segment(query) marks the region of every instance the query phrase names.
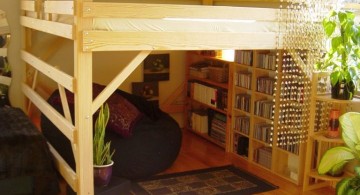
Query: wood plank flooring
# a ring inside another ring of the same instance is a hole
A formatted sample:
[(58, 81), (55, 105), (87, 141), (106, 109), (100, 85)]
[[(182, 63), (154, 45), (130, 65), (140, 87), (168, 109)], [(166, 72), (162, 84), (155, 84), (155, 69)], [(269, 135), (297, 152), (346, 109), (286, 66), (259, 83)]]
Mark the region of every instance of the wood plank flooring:
[[(225, 153), (223, 149), (192, 133), (186, 130), (183, 130), (183, 134), (182, 147), (179, 155), (173, 166), (161, 174), (181, 172), (198, 169), (208, 168), (212, 167), (228, 165), (231, 164), (231, 157), (229, 154)], [(250, 163), (245, 161), (234, 164), (238, 167), (246, 170), (253, 174), (258, 176), (274, 184), (275, 185), (279, 186), (279, 189), (263, 193), (260, 194), (264, 195), (330, 195), (335, 194), (335, 189), (328, 187), (319, 189), (305, 192), (302, 191), (302, 187), (289, 182), (278, 176), (270, 172)]]

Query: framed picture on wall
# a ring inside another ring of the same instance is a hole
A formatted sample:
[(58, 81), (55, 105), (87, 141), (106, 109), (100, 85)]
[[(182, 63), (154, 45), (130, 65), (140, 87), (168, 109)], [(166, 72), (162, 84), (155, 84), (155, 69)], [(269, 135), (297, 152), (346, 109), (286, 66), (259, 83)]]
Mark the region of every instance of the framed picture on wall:
[(144, 97), (147, 101), (151, 101), (152, 102), (156, 105), (158, 106), (160, 104), (158, 103), (159, 97), (159, 91), (158, 82), (154, 82), (156, 81), (152, 82), (133, 82), (132, 85), (132, 94), (133, 94)]
[(144, 61), (144, 72), (143, 70), (144, 76), (144, 82), (159, 81), (164, 81), (169, 80), (170, 56), (169, 54), (150, 54)]

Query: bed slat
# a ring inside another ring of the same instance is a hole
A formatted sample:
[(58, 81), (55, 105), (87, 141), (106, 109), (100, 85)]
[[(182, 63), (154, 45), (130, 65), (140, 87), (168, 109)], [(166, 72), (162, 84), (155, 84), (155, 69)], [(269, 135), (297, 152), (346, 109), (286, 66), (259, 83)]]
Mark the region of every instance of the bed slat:
[(55, 68), (38, 58), (28, 52), (27, 52), (23, 50), (21, 53), (23, 60), (47, 76), (63, 86), (67, 89), (72, 92), (74, 92), (74, 86), (73, 88), (74, 78), (63, 72)]
[(95, 99), (93, 102), (92, 111), (93, 115), (100, 107), (111, 95), (122, 83), (138, 66), (151, 52), (152, 51), (140, 51), (136, 57), (116, 76), (106, 87)]
[(187, 5), (158, 4), (147, 4), (125, 3), (112, 3), (84, 2), (83, 17), (98, 17), (102, 18), (106, 17), (115, 18), (145, 18), (152, 19), (175, 18), (191, 18), (214, 19), (246, 20), (269, 21), (277, 21), (278, 9), (273, 9), (242, 7), (211, 6)]
[(29, 11), (35, 11), (35, 1), (24, 0), (20, 2), (22, 3), (21, 4), (20, 6), (22, 10)]
[(28, 86), (25, 84), (22, 85), (22, 90), (25, 95), (33, 102), (35, 106), (37, 106), (42, 113), (64, 134), (71, 142), (72, 143), (76, 143), (76, 135), (77, 133), (74, 126), (69, 122), (51, 106), (40, 96), (33, 90)]
[(74, 2), (72, 1), (45, 1), (44, 5), (45, 13), (51, 13), (60, 14), (73, 15), (74, 13)]
[(20, 19), (21, 24), (26, 27), (41, 31), (55, 35), (69, 39), (73, 40), (74, 39), (73, 34), (73, 25), (66, 24), (55, 22), (37, 19), (29, 17), (23, 16), (21, 16)]
[(282, 48), (281, 36), (279, 39), (279, 45), (277, 45), (277, 39), (278, 33), (227, 33), (211, 32), (213, 33), (205, 32), (125, 32), (91, 31), (86, 31), (84, 35), (84, 51), (119, 51), (126, 50), (124, 51), (139, 50), (203, 50), (216, 49), (214, 50), (223, 49), (267, 49)]
[(55, 165), (57, 169), (66, 181), (72, 188), (76, 193), (77, 190), (77, 183), (76, 174), (74, 171), (66, 162), (61, 156), (50, 143), (48, 143), (49, 149), (53, 155), (55, 163)]

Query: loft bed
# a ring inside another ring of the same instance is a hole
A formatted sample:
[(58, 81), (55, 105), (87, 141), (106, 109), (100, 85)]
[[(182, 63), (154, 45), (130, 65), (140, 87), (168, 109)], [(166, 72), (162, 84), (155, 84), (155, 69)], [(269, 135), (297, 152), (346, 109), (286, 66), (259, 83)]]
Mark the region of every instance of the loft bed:
[[(169, 4), (142, 4), (132, 3), (94, 2), (90, 0), (59, 1), (37, 0), (21, 0), (22, 15), (20, 17), (21, 26), (25, 27), (25, 40), (24, 47), (21, 53), (22, 58), (27, 64), (27, 69), (35, 69), (34, 78), (30, 81), (24, 82), (22, 89), (26, 97), (71, 141), (76, 164), (76, 172), (65, 162), (54, 148), (49, 144), (50, 149), (54, 156), (58, 170), (72, 189), (79, 194), (94, 194), (93, 178), (92, 149), (92, 116), (98, 109), (143, 60), (154, 50), (210, 50), (233, 49), (282, 49), (282, 36), (278, 19), (279, 9), (220, 6), (189, 5)], [(72, 40), (74, 44), (74, 60), (73, 75), (68, 74), (56, 68), (41, 57), (37, 56), (32, 52), (31, 47), (39, 43), (32, 39), (32, 33), (39, 31)], [(93, 52), (100, 51), (139, 51), (136, 56), (107, 86), (93, 101), (92, 97), (92, 60)], [(64, 116), (60, 114), (49, 105), (36, 91), (37, 79), (39, 72), (58, 83), (62, 103), (64, 112)], [(75, 98), (75, 121), (73, 125), (65, 93), (65, 89), (73, 93)]]

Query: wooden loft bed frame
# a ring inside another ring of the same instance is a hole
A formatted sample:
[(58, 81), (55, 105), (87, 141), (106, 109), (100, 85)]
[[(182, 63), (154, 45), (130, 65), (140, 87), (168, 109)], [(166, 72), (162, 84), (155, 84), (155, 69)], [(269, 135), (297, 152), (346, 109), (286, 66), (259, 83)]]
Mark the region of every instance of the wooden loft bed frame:
[[(112, 3), (101, 3), (90, 0), (58, 1), (38, 0), (21, 0), (21, 6), (22, 14), (20, 18), (21, 25), (25, 28), (25, 39), (24, 48), (21, 52), (22, 58), (28, 65), (36, 70), (31, 83), (23, 83), (22, 88), (23, 92), (32, 103), (56, 125), (71, 142), (76, 163), (76, 172), (67, 164), (50, 144), (48, 144), (55, 158), (57, 168), (66, 181), (74, 191), (80, 194), (94, 194), (93, 182), (92, 145), (92, 116), (105, 101), (145, 58), (154, 50), (194, 50), (225, 49), (273, 49), (282, 47), (281, 41), (282, 35), (278, 32), (218, 32), (202, 30), (198, 31), (151, 31), (146, 29), (138, 31), (127, 30), (121, 31), (106, 31), (93, 29), (93, 21), (98, 18), (127, 18), (140, 20), (151, 19), (147, 22), (163, 21), (164, 18), (182, 18), (186, 20), (186, 24), (195, 24), (201, 29), (203, 24), (192, 19), (213, 19), (229, 23), (227, 20), (249, 20), (271, 22), (277, 22), (278, 13), (277, 9), (192, 5), (158, 4)], [(72, 40), (74, 44), (74, 75), (69, 75), (59, 70), (31, 52), (31, 46), (37, 44), (31, 39), (31, 35), (35, 30)], [(113, 79), (96, 99), (92, 100), (92, 53), (99, 51), (130, 51), (138, 51), (137, 56)], [(36, 91), (37, 73), (41, 73), (58, 83), (65, 118), (52, 108)], [(65, 94), (65, 88), (73, 93), (75, 98), (75, 123), (72, 122)], [(73, 23), (61, 23), (53, 20), (56, 15), (63, 15), (72, 17)], [(187, 25), (183, 25), (185, 30)]]

